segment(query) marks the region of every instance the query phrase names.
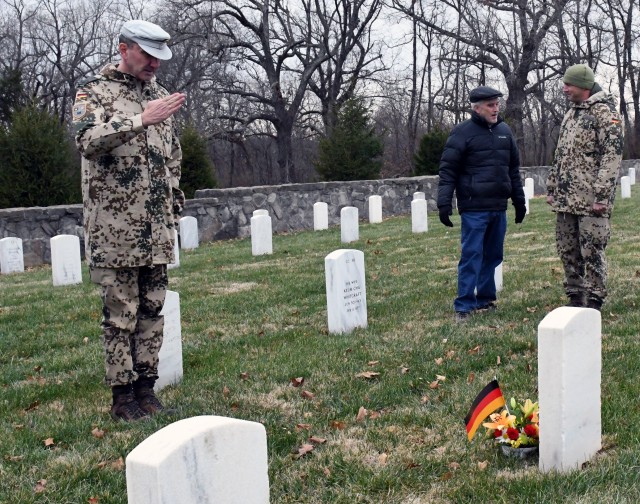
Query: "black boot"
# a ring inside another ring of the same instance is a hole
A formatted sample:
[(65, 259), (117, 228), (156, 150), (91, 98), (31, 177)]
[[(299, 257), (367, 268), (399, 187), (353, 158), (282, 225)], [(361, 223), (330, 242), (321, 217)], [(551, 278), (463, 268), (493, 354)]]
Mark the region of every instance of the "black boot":
[(600, 311), (603, 304), (603, 300), (599, 298), (595, 297), (590, 297), (587, 302), (586, 307), (589, 308), (595, 309), (599, 311)]
[(581, 294), (570, 294), (568, 295), (569, 299), (569, 303), (568, 303), (564, 306), (573, 307), (584, 307), (585, 305), (584, 300), (584, 296)]
[(163, 405), (155, 394), (154, 390), (155, 378), (139, 377), (138, 380), (133, 383), (133, 390), (136, 399), (141, 408), (146, 414), (151, 415), (164, 411), (165, 409)]
[(115, 420), (123, 420), (128, 422), (133, 421), (148, 419), (149, 415), (141, 409), (134, 395), (131, 384), (127, 385), (113, 386), (112, 389), (113, 402), (110, 413), (112, 418)]

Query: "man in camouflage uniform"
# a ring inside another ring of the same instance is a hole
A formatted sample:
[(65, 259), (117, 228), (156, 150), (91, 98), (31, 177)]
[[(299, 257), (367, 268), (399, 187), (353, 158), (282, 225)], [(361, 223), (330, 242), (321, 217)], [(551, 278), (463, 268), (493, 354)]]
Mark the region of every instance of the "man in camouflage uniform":
[(82, 181), (86, 250), (92, 281), (100, 285), (103, 304), (102, 326), (105, 352), (106, 383), (112, 388), (113, 402), (110, 413), (114, 419), (135, 420), (145, 418), (164, 409), (152, 389), (157, 378), (158, 355), (162, 342), (164, 321), (161, 315), (168, 283), (167, 264), (174, 262), (174, 238), (185, 195), (179, 190), (181, 151), (174, 129), (172, 116), (183, 106), (185, 95), (178, 93), (170, 94), (156, 82), (155, 74), (161, 61), (173, 56), (166, 43), (170, 36), (156, 24), (135, 20), (123, 24), (119, 41), (120, 63), (106, 65), (98, 75), (83, 82), (78, 86), (73, 112), (77, 146), (82, 156)]
[(564, 288), (569, 300), (568, 306), (587, 307), (599, 310), (604, 302), (607, 294), (606, 288), (607, 268), (605, 251), (610, 235), (610, 222), (623, 148), (623, 126), (612, 95), (602, 90), (595, 80), (592, 70), (587, 65), (579, 64), (568, 67), (563, 78), (563, 92), (572, 103), (562, 122), (553, 165), (550, 170), (547, 182), (547, 201), (557, 214), (556, 235), (557, 250), (563, 264), (565, 273)]

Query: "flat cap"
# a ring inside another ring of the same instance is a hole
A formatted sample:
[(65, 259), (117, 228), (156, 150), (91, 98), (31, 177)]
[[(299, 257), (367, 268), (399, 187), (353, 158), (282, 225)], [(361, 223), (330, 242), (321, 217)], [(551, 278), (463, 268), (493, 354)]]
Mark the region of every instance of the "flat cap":
[(132, 20), (124, 23), (121, 29), (120, 34), (138, 44), (148, 54), (161, 60), (168, 60), (172, 57), (172, 53), (167, 44), (170, 39), (170, 35), (157, 25), (143, 20)]
[(501, 97), (503, 96), (503, 93), (497, 90), (490, 87), (485, 86), (481, 86), (471, 90), (469, 95), (469, 99), (471, 103), (475, 103), (481, 101), (489, 100)]

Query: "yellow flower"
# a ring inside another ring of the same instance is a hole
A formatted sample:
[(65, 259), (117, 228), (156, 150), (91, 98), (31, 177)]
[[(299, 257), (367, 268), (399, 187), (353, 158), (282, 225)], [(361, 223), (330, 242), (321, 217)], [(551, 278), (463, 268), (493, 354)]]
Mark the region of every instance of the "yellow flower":
[(538, 404), (537, 402), (533, 403), (530, 399), (526, 399), (525, 403), (524, 404), (521, 409), (522, 409), (523, 415), (525, 419), (532, 415), (533, 415), (535, 412), (537, 417), (538, 408)]
[(514, 427), (514, 423), (516, 419), (516, 415), (510, 415), (506, 409), (499, 414), (495, 413), (490, 415), (491, 422), (486, 422), (482, 424), (485, 428), (494, 430), (499, 429), (501, 430), (510, 427)]

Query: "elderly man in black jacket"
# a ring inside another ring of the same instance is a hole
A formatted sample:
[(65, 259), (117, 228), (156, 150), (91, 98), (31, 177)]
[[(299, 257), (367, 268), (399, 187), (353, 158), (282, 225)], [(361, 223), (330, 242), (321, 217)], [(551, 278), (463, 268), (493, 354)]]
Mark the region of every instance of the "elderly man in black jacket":
[(502, 93), (489, 87), (482, 86), (472, 90), (469, 95), (472, 108), (472, 117), (454, 127), (448, 139), (440, 161), (438, 195), (438, 207), (440, 220), (445, 226), (454, 227), (451, 221), (453, 193), (455, 189), (458, 209), (461, 216), (461, 256), (458, 266), (458, 290), (454, 305), (456, 321), (463, 322), (476, 310), (492, 310), (496, 308), (495, 268), (503, 261), (503, 247), (507, 224), (506, 219), (507, 201), (510, 197), (515, 208), (515, 224), (521, 223), (526, 213), (525, 198), (519, 169), (520, 163), (518, 148), (509, 127), (498, 115)]

